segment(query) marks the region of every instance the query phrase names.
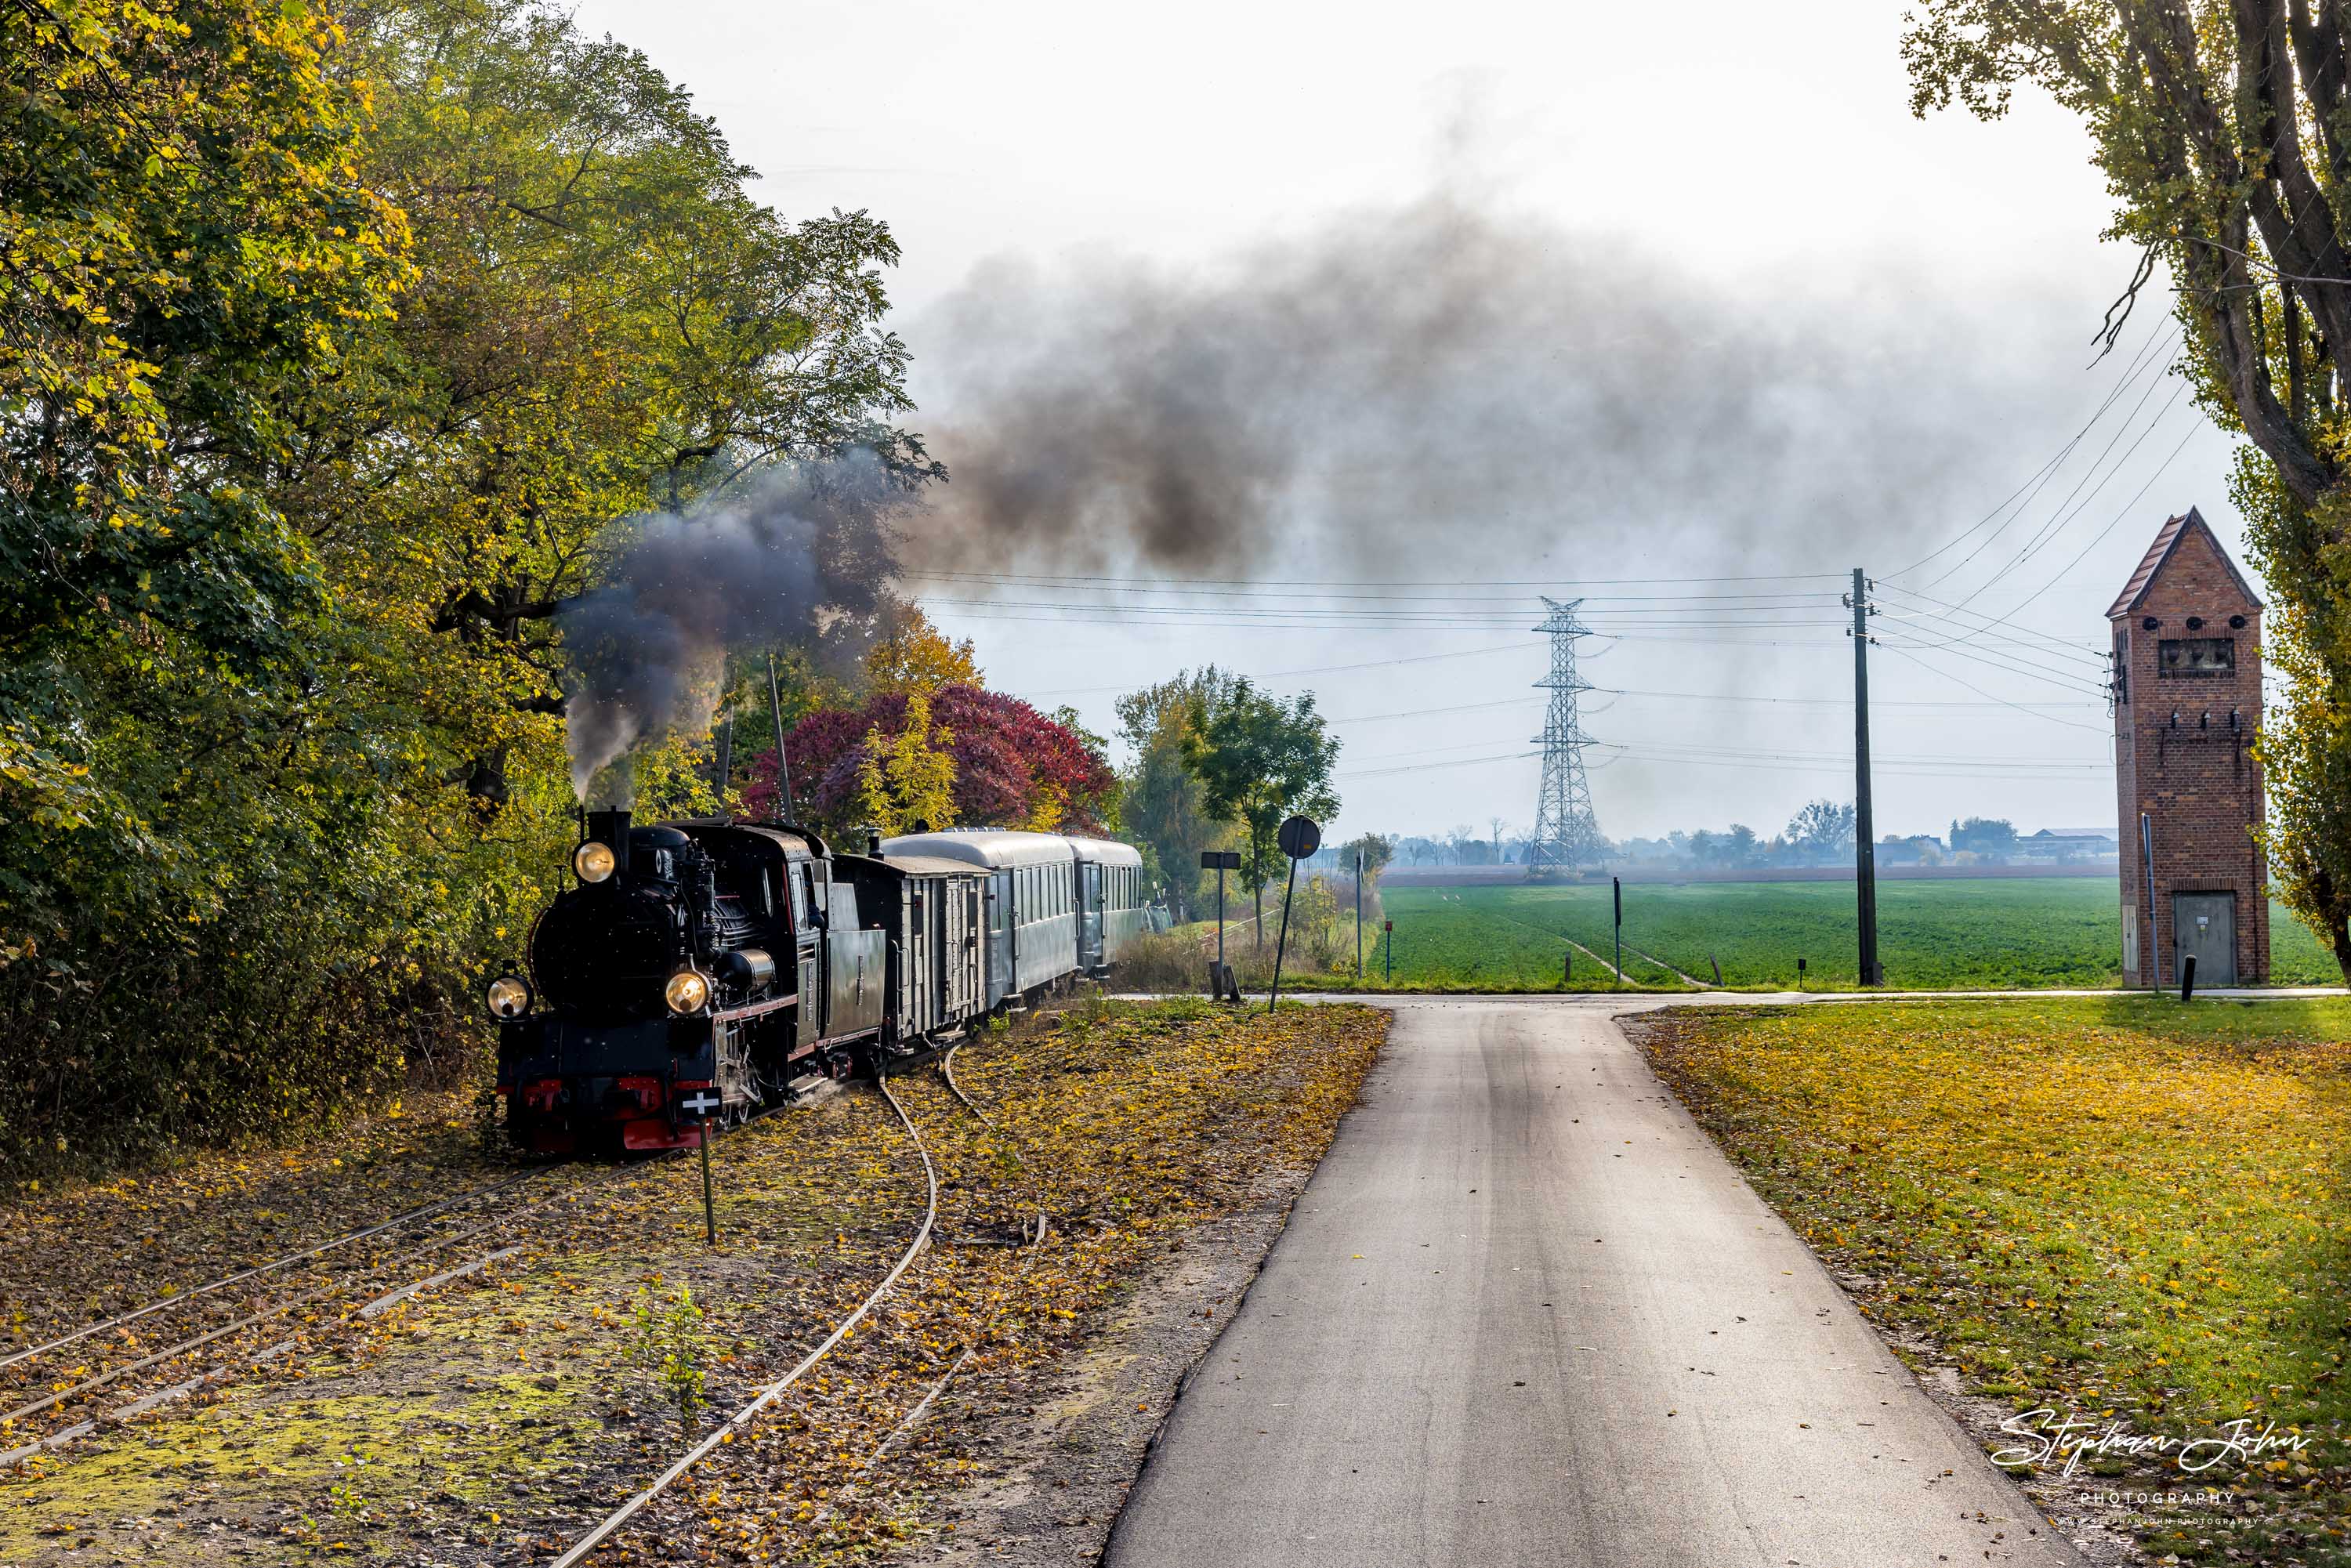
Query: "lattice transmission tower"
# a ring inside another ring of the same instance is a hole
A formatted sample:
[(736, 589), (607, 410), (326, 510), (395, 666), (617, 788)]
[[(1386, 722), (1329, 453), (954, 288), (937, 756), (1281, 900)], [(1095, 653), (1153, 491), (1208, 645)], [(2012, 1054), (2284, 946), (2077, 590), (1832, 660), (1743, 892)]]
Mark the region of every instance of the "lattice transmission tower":
[(1550, 634), (1552, 657), (1549, 676), (1533, 684), (1552, 692), (1543, 736), (1543, 768), (1533, 835), (1528, 852), (1529, 876), (1542, 876), (1599, 864), (1605, 848), (1596, 823), (1582, 753), (1587, 737), (1579, 726), (1578, 695), (1592, 688), (1576, 673), (1576, 638), (1591, 632), (1575, 615), (1581, 601), (1560, 601), (1544, 598), (1550, 615), (1533, 630)]

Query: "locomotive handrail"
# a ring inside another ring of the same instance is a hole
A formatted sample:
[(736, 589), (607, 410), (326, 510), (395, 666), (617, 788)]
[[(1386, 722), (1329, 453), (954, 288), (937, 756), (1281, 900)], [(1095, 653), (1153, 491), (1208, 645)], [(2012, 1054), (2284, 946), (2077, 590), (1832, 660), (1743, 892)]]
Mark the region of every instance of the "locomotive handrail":
[(875, 1290), (805, 1358), (683, 1457), (647, 1487), (601, 1522), (552, 1563), (550, 1568), (572, 1568), (649, 1503), (744, 1427), (826, 1355), (885, 1296), (927, 1243), (935, 1220), (938, 1186), (936, 1173), (919, 1132), (902, 1104), (889, 1089), (886, 1076), (877, 1071), (875, 1084), (896, 1113), (914, 1142), (924, 1165), (928, 1188), (926, 1213), (906, 1252)]

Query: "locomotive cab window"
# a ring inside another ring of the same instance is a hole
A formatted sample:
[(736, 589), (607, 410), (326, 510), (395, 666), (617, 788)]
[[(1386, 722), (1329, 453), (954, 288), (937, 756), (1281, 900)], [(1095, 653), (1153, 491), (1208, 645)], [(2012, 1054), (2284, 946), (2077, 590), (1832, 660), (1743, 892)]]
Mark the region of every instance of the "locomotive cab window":
[(2167, 678), (2188, 678), (2228, 675), (2234, 672), (2234, 638), (2226, 637), (2161, 639), (2158, 643), (2158, 674)]

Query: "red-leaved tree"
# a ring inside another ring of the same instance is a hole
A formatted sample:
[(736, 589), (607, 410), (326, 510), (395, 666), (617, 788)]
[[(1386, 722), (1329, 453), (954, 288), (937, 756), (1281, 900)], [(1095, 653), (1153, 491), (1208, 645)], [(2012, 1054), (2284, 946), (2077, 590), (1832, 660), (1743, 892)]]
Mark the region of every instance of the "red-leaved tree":
[[(940, 687), (931, 702), (934, 732), (945, 732), (956, 771), (952, 791), (957, 826), (1017, 828), (1035, 824), (1080, 834), (1102, 834), (1115, 800), (1116, 779), (1107, 762), (1079, 733), (1016, 698), (959, 683)], [(854, 709), (824, 709), (803, 717), (786, 736), (794, 810), (779, 812), (775, 754), (763, 752), (752, 764), (753, 780), (742, 792), (746, 809), (752, 815), (802, 821), (837, 832), (858, 826), (857, 783), (870, 732), (894, 737), (905, 724), (906, 698), (902, 693), (883, 693)]]

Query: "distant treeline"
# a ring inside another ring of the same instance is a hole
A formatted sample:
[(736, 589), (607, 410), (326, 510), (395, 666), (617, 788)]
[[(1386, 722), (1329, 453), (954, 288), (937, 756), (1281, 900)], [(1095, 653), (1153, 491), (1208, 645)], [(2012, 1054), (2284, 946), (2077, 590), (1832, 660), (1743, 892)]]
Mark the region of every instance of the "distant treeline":
[[(1724, 830), (1676, 831), (1660, 837), (1607, 841), (1607, 861), (1617, 863), (1722, 871), (1849, 865), (1855, 857), (1855, 807), (1822, 799), (1801, 809), (1781, 832), (1767, 837), (1745, 824), (1733, 823)], [(2008, 820), (1976, 817), (1952, 821), (1947, 834), (1886, 834), (1878, 839), (1876, 860), (1880, 864), (1964, 865), (2075, 862), (2113, 858), (2118, 853), (2113, 835), (2083, 831), (2022, 833)], [(1526, 864), (1531, 840), (1497, 822), (1486, 835), (1464, 825), (1440, 836), (1400, 835), (1388, 839), (1395, 865), (1415, 867)], [(1335, 848), (1316, 858), (1316, 864), (1343, 870), (1353, 859)]]

